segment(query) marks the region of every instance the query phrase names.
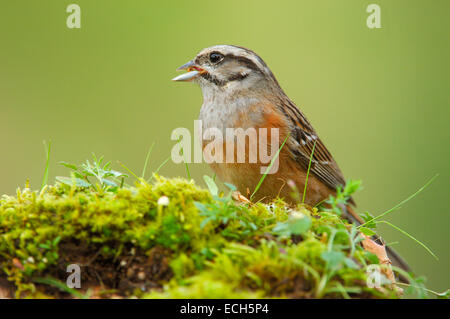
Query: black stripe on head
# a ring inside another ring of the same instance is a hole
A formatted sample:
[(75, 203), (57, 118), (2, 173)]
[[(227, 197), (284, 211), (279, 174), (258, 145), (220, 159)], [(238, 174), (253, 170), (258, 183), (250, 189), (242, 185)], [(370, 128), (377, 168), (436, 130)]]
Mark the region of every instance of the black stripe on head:
[(238, 48), (243, 50), (247, 52), (249, 54), (255, 57), (260, 64), (262, 65), (265, 70), (260, 70), (255, 63), (251, 60), (244, 57), (237, 57), (240, 59), (244, 59), (250, 61), (250, 63), (254, 65), (255, 67), (254, 71), (255, 70), (257, 70), (261, 72), (267, 71), (268, 74), (272, 79), (275, 83), (277, 85), (281, 88), (277, 80), (274, 75), (270, 69), (261, 57), (253, 51), (247, 48), (239, 46), (233, 45), (229, 45), (232, 47)]
[[(253, 51), (247, 48), (239, 46), (231, 45), (233, 47), (238, 48), (246, 52), (250, 55), (254, 56), (257, 60), (264, 68), (269, 69), (267, 65), (258, 54), (257, 54)], [(249, 59), (244, 57), (239, 57), (241, 58), (250, 61), (255, 67), (255, 68), (259, 70), (259, 69), (253, 61)], [(262, 71), (261, 69), (260, 71)]]
[[(243, 73), (239, 72), (239, 73), (234, 74), (229, 77), (225, 80), (221, 80), (214, 76), (208, 73), (202, 74), (202, 77), (218, 86), (223, 86), (230, 82), (235, 81), (241, 81), (249, 76), (249, 73)], [(234, 55), (230, 53), (224, 56), (224, 60), (234, 60), (244, 64), (247, 68), (257, 72), (263, 73), (258, 67), (251, 59), (244, 57)]]
[(250, 69), (258, 72), (262, 72), (254, 62), (250, 59), (245, 57), (233, 55), (234, 54), (228, 54), (224, 57), (226, 58), (235, 60), (240, 62), (246, 65), (246, 67)]
[(209, 73), (204, 73), (200, 75), (205, 79), (214, 84), (221, 87), (225, 85), (230, 82), (235, 81), (240, 81), (248, 77), (249, 75), (249, 73), (239, 73), (232, 75), (226, 80), (221, 80), (214, 76)]
[[(246, 52), (251, 58), (244, 56), (236, 55), (232, 53), (225, 54), (223, 60), (216, 64), (220, 64), (228, 60), (233, 60), (245, 65), (249, 69), (259, 73), (267, 75), (279, 86), (277, 81), (272, 73), (263, 60), (253, 51), (243, 47), (231, 45), (231, 46), (242, 50)], [(226, 85), (229, 81), (240, 81), (248, 77), (250, 73), (243, 73), (239, 72), (230, 76), (225, 80), (219, 79), (214, 75), (209, 73), (205, 73), (200, 75), (205, 79), (214, 84), (218, 86), (222, 86)], [(223, 54), (219, 51), (212, 51), (197, 57), (195, 61), (199, 65), (203, 59), (209, 61), (209, 56), (215, 52), (221, 54)]]
[(248, 77), (249, 75), (249, 73), (239, 73), (235, 74), (228, 78), (228, 81), (240, 81)]

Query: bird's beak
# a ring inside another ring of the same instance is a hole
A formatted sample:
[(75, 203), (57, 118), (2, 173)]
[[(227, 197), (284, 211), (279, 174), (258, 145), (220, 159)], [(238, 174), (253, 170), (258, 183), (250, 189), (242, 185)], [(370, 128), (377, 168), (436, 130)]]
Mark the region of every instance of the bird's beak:
[(176, 69), (178, 70), (176, 71), (186, 70), (189, 72), (180, 75), (172, 79), (172, 81), (190, 81), (192, 80), (201, 74), (205, 73), (206, 71), (198, 66), (192, 61), (190, 61)]

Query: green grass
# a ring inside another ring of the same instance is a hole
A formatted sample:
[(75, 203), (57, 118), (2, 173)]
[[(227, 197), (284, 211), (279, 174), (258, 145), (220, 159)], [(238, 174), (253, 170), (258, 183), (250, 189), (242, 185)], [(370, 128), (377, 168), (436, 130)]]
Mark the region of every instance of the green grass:
[(318, 141), (315, 141), (312, 149), (308, 165), (307, 172), (305, 180), (305, 184), (302, 199), (302, 203), (304, 203), (306, 196), (307, 187), (308, 183), (308, 179), (309, 177), (312, 160), (313, 158), (316, 145), (316, 142)]
[(437, 260), (439, 260), (439, 258), (434, 254), (432, 250), (423, 243), (399, 227), (387, 221), (381, 220), (383, 221), (378, 221), (378, 223), (384, 223), (388, 225), (397, 230), (417, 243), (422, 246), (425, 250)]
[(142, 179), (145, 179), (146, 172), (147, 168), (151, 153), (154, 147), (155, 144), (154, 141), (150, 147), (145, 160), (141, 176)]
[[(261, 203), (249, 204), (235, 203), (231, 195), (235, 187), (226, 183), (229, 191), (221, 192), (213, 177), (204, 176), (208, 191), (199, 187), (192, 180), (163, 178), (154, 173), (150, 182), (144, 181), (152, 147), (147, 154), (141, 177), (122, 165), (136, 180), (134, 187), (125, 183), (126, 175), (111, 168), (110, 162), (104, 163), (102, 156), (78, 165), (63, 163), (70, 171), (70, 177), (59, 177), (53, 185), (48, 184), (39, 192), (27, 188), (18, 190), (15, 196), (2, 196), (0, 202), (0, 278), (6, 278), (14, 285), (15, 296), (41, 298), (70, 296), (78, 298), (100, 297), (180, 298), (400, 298), (398, 294), (387, 285), (378, 290), (366, 287), (366, 266), (378, 262), (377, 257), (361, 249), (359, 229), (342, 218), (338, 205), (346, 202), (360, 186), (360, 181), (351, 181), (333, 197), (328, 199), (331, 209), (311, 208), (301, 204), (292, 209), (278, 199), (269, 205)], [(409, 280), (407, 286), (408, 296), (426, 298), (431, 296), (446, 297), (446, 293), (438, 294), (426, 289), (422, 278), (404, 274)], [(82, 263), (82, 287), (79, 291), (65, 287), (65, 269), (68, 263)], [(367, 214), (365, 226), (371, 232), (379, 221)], [(132, 274), (135, 269), (141, 269), (141, 277)], [(118, 285), (126, 279), (129, 285)], [(47, 172), (49, 153), (47, 149)]]
[(44, 140), (44, 145), (46, 156), (46, 160), (44, 173), (41, 188), (41, 190), (46, 186), (48, 182), (49, 168), (50, 157), (51, 147), (51, 143), (50, 141), (47, 147), (47, 145), (45, 141)]
[(398, 209), (400, 209), (402, 205), (403, 205), (415, 197), (433, 183), (435, 179), (440, 175), (436, 174), (435, 176), (428, 181), (425, 185), (420, 188), (414, 193), (390, 209), (387, 210), (376, 217), (373, 218), (364, 223), (359, 226), (360, 227), (366, 226), (367, 224), (379, 219), (393, 212)]
[(421, 246), (432, 256), (437, 260), (439, 260), (438, 256), (427, 246), (422, 242), (417, 239), (413, 236), (399, 227), (389, 222), (384, 220), (379, 220), (383, 217), (401, 208), (401, 206), (414, 198), (420, 193), (430, 186), (439, 175), (437, 174), (429, 180), (425, 185), (420, 188), (415, 192), (404, 200), (390, 209), (387, 210), (379, 215), (375, 217), (369, 216), (365, 222), (357, 227), (367, 235), (374, 235), (371, 233), (365, 233), (365, 231), (372, 231), (366, 227), (370, 225), (372, 226), (368, 228), (375, 228), (377, 224), (382, 223), (390, 226), (411, 239)]

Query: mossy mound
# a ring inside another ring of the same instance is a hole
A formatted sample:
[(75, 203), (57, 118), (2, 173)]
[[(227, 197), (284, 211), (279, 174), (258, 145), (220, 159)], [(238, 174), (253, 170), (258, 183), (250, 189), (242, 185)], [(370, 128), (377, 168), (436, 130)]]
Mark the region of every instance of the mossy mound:
[[(397, 298), (396, 293), (388, 288), (372, 289), (366, 286), (366, 266), (378, 262), (377, 257), (360, 248), (358, 232), (334, 211), (323, 211), (301, 205), (290, 211), (281, 200), (269, 205), (235, 203), (229, 194), (214, 195), (184, 179), (167, 179), (155, 176), (154, 183), (139, 182), (135, 187), (123, 187), (112, 192), (57, 183), (36, 193), (27, 188), (17, 191), (17, 196), (3, 196), (0, 200), (0, 290), (15, 297), (48, 298), (87, 297), (201, 298)], [(81, 266), (81, 289), (71, 289), (66, 286), (67, 268), (71, 263)]]

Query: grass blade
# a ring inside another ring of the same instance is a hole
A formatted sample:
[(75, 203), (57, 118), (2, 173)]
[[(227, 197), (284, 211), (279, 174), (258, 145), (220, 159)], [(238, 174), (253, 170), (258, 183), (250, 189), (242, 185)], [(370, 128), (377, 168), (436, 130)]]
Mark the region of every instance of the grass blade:
[[(189, 167), (187, 162), (183, 162), (185, 163), (185, 167), (188, 179), (191, 180), (191, 177)], [(181, 148), (181, 155), (184, 155), (184, 150), (185, 149)], [(179, 138), (178, 142), (181, 143), (181, 136), (180, 139)]]
[(43, 141), (46, 153), (46, 161), (44, 174), (41, 187), (41, 191), (43, 189), (46, 184), (47, 186), (48, 181), (49, 169), (49, 163), (51, 147), (51, 142), (50, 140), (47, 148), (47, 146), (45, 141)]
[(149, 159), (152, 151), (155, 144), (155, 142), (153, 142), (149, 149), (149, 152), (148, 150), (144, 165), (142, 173), (141, 178), (144, 178), (145, 176), (146, 171)]
[(165, 160), (163, 161), (153, 173), (153, 174), (157, 174), (164, 165), (165, 167), (165, 165), (171, 158), (171, 156), (170, 156)]
[(437, 174), (432, 178), (423, 186), (417, 191), (413, 194), (401, 202), (390, 209), (377, 216), (358, 226), (358, 228), (362, 227), (373, 221), (377, 220), (386, 215), (398, 209), (404, 204), (416, 196), (431, 184), (439, 175), (440, 174)]
[(250, 197), (250, 201), (251, 200), (259, 189), (261, 185), (265, 179), (268, 173), (271, 169), (275, 161), (278, 157), (281, 150), (285, 144), (290, 135), (290, 132), (286, 137), (281, 146), (278, 150), (274, 157), (272, 159), (270, 164), (267, 168), (261, 179), (259, 181), (254, 191)]
[(306, 193), (308, 181), (311, 165), (314, 153), (317, 140), (315, 140), (312, 150), (311, 155), (309, 161), (306, 177), (305, 182), (304, 190), (302, 200), (302, 205), (304, 202), (306, 197)]
[(424, 287), (417, 286), (405, 283), (400, 282), (396, 282), (395, 284), (407, 287), (411, 287), (417, 289), (423, 289), (427, 292), (438, 297), (442, 296), (446, 294), (446, 292), (441, 293), (428, 289)]
[(119, 165), (120, 165), (132, 175), (137, 179), (137, 180), (142, 181), (142, 180), (143, 179), (138, 176), (133, 172), (126, 166), (122, 163), (123, 162), (118, 161)]
[(423, 247), (437, 260), (439, 260), (439, 258), (432, 252), (430, 248), (429, 248), (423, 243), (405, 231), (391, 223), (383, 220), (381, 221), (376, 222), (379, 223), (384, 223), (390, 226), (399, 231), (403, 234), (411, 239)]
[(188, 163), (185, 163), (185, 167), (188, 179), (189, 180), (191, 180), (191, 177), (188, 165)]
[(89, 294), (84, 295), (75, 289), (74, 288), (70, 288), (64, 283), (56, 279), (49, 277), (45, 278), (35, 278), (34, 282), (42, 284), (44, 284), (55, 287), (62, 291), (70, 294), (75, 297), (82, 299), (89, 299)]
[(213, 196), (218, 196), (219, 190), (216, 184), (213, 179), (209, 176), (208, 175), (204, 175), (203, 177), (205, 182), (206, 183), (208, 188), (210, 192)]

